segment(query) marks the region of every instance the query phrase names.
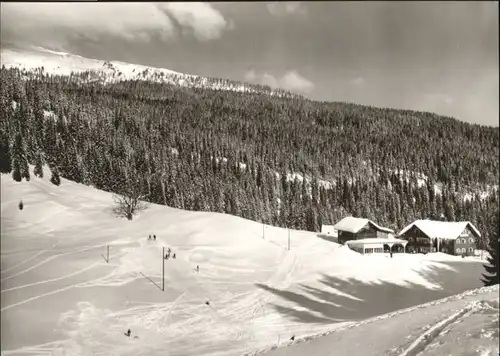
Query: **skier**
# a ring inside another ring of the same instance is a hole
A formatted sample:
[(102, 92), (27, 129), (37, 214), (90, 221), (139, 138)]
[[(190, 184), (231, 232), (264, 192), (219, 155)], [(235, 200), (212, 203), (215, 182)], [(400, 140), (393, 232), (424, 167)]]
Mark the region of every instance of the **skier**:
[(131, 335), (131, 331), (129, 328), (128, 330), (125, 334), (125, 336), (130, 337)]
[(295, 335), (293, 335), (290, 340), (293, 341), (295, 340)]
[(174, 253), (172, 257), (174, 259), (176, 259), (176, 254)]
[(21, 200), (18, 206), (19, 208), (19, 210), (23, 210), (24, 205), (22, 200)]
[(168, 252), (165, 256), (165, 259), (168, 260), (169, 258), (169, 256)]
[(151, 240), (151, 234), (149, 234), (148, 240)]
[(170, 246), (167, 251), (170, 256), (171, 250)]
[(154, 240), (156, 241), (156, 235), (153, 235)]
[(207, 301), (204, 303), (208, 306), (210, 306), (210, 302), (208, 301)]
[(199, 266), (197, 264), (196, 268), (196, 272), (199, 272)]

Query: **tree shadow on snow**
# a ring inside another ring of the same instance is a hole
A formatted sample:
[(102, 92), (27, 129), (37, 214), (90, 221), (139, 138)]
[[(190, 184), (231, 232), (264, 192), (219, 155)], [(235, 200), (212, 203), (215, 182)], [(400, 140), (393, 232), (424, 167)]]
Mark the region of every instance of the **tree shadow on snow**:
[(323, 274), (319, 281), (322, 286), (316, 287), (300, 284), (299, 291), (281, 290), (257, 283), (258, 287), (277, 296), (289, 306), (291, 302), (294, 307), (275, 304), (271, 305), (278, 312), (287, 316), (294, 321), (305, 323), (320, 323), (327, 324), (348, 321), (357, 321), (388, 313), (454, 295), (470, 289), (481, 287), (480, 275), (482, 271), (482, 265), (478, 263), (441, 263), (445, 266), (433, 266), (430, 270), (419, 273), (425, 280), (440, 287), (437, 291), (409, 281), (404, 286), (388, 282), (374, 283), (368, 283), (353, 279), (342, 279), (334, 276)]

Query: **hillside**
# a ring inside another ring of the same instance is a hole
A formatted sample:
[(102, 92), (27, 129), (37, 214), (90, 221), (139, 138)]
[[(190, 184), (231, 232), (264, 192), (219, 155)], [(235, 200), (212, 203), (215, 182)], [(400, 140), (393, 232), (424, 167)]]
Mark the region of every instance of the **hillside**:
[[(277, 226), (316, 231), (324, 224), (336, 222), (346, 215), (362, 216), (397, 230), (417, 219), (443, 217), (447, 220), (468, 220), (475, 224), (487, 239), (493, 229), (491, 216), (498, 213), (499, 145), (499, 129), (468, 124), (429, 113), (376, 108), (342, 103), (315, 102), (298, 97), (281, 97), (262, 91), (244, 93), (232, 90), (217, 90), (212, 86), (185, 86), (178, 84), (192, 76), (114, 62), (106, 64), (65, 54), (38, 54), (30, 56), (13, 55), (7, 58), (10, 69), (2, 68), (0, 141), (1, 149), (0, 165), (3, 173), (11, 172), (19, 179), (27, 178), (27, 164), (39, 166), (45, 163), (63, 177), (108, 191), (119, 192), (131, 185), (138, 186), (151, 202), (189, 210), (223, 212)], [(166, 73), (163, 78), (178, 78), (160, 81), (158, 75), (140, 77), (143, 72)], [(52, 72), (34, 70), (39, 64), (45, 64)], [(93, 68), (100, 74), (92, 76), (87, 70)], [(123, 73), (124, 81), (116, 74), (118, 68)], [(135, 74), (127, 68), (142, 68)], [(485, 248), (482, 239), (478, 247)]]
[[(1, 275), (2, 355), (51, 354), (80, 355), (164, 355), (165, 350), (177, 355), (237, 355), (268, 348), (295, 335), (301, 338), (348, 325), (356, 321), (447, 296), (481, 286), (479, 278), (484, 268), (475, 260), (437, 254), (429, 255), (362, 256), (346, 248), (317, 237), (315, 233), (291, 230), (289, 249), (286, 229), (268, 226), (226, 214), (187, 211), (154, 204), (130, 221), (116, 217), (113, 212), (112, 194), (61, 178), (60, 187), (50, 183), (50, 171), (44, 166), (44, 178), (34, 177), (34, 167), (29, 167), (30, 181), (15, 182), (7, 173), (1, 175)], [(165, 291), (161, 290), (162, 247), (173, 249), (177, 259), (165, 260)], [(136, 338), (127, 339), (122, 335), (129, 327)], [(109, 264), (103, 259), (109, 244)], [(156, 241), (147, 239), (149, 234), (156, 234)], [(17, 208), (21, 199), (24, 204), (23, 210)]]
[(265, 86), (241, 83), (219, 78), (202, 77), (194, 75), (181, 73), (171, 70), (115, 61), (106, 61), (86, 58), (68, 53), (54, 51), (39, 47), (31, 50), (21, 49), (1, 49), (2, 65), (8, 68), (16, 68), (33, 73), (63, 76), (69, 76), (77, 73), (83, 75), (79, 78), (81, 82), (98, 82), (103, 84), (129, 80), (140, 80), (173, 85), (181, 87), (208, 89), (249, 93), (263, 93), (273, 96), (293, 97), (298, 95), (279, 89), (275, 89)]

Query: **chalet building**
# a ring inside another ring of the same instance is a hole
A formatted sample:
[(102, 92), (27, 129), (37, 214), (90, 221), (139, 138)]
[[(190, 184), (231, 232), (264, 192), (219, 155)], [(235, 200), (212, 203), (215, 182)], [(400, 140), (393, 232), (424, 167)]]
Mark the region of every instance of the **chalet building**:
[(418, 220), (404, 228), (399, 234), (399, 238), (403, 239), (408, 241), (406, 252), (426, 253), (431, 252), (441, 252), (453, 255), (474, 255), (476, 247), (476, 239), (482, 235), (473, 224), (469, 222), (450, 222), (426, 220)]
[(351, 240), (370, 239), (379, 238), (386, 239), (395, 232), (390, 229), (382, 227), (367, 219), (351, 217), (346, 217), (333, 226), (338, 232), (338, 243), (343, 244)]

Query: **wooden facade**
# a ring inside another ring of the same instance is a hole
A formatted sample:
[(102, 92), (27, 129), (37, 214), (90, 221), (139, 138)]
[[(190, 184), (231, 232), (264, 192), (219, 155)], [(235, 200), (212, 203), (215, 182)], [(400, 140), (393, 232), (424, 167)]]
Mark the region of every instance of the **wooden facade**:
[(384, 231), (379, 230), (376, 226), (369, 222), (361, 229), (355, 233), (350, 232), (346, 231), (338, 230), (338, 243), (345, 244), (347, 241), (374, 238), (387, 238), (389, 233)]
[(424, 253), (435, 252), (431, 239), (423, 232), (416, 226), (414, 225), (407, 231), (398, 238), (404, 239), (408, 241), (406, 248), (406, 252), (411, 253)]
[(476, 243), (475, 242), (475, 235), (472, 230), (468, 227), (455, 239), (445, 239), (431, 238), (414, 225), (410, 229), (399, 236), (400, 238), (408, 241), (408, 244), (406, 248), (406, 252), (411, 253), (418, 253), (441, 252), (453, 255), (463, 255), (467, 256), (474, 255)]

